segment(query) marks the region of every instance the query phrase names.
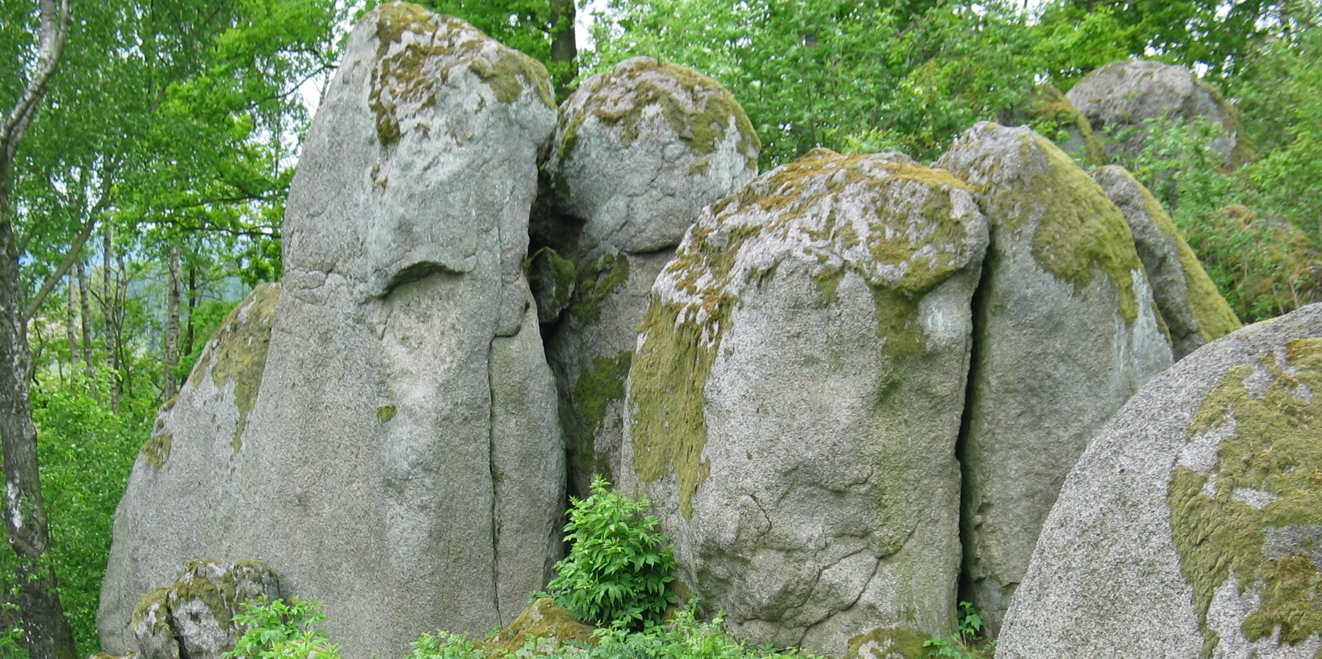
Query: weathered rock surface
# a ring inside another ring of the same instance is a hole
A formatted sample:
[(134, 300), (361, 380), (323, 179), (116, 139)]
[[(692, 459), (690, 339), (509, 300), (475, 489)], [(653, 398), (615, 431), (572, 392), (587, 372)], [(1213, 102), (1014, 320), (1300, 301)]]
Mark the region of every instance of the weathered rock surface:
[(559, 606), (551, 598), (540, 598), (528, 605), (515, 620), (494, 635), (476, 643), (477, 647), (492, 653), (499, 652), (513, 654), (523, 649), (530, 639), (536, 642), (535, 651), (540, 654), (549, 654), (569, 642), (596, 645), (597, 639), (592, 635), (596, 628), (576, 620), (568, 610)]
[(1181, 359), (1203, 345), (1240, 328), (1240, 322), (1205, 271), (1169, 216), (1150, 192), (1120, 166), (1107, 166), (1096, 170), (1093, 175), (1110, 199), (1123, 213), (1133, 236), (1136, 249), (1145, 269), (1157, 307), (1169, 331), (1175, 359)]
[(1142, 124), (1147, 119), (1166, 118), (1192, 122), (1202, 117), (1220, 127), (1225, 134), (1211, 144), (1228, 166), (1236, 167), (1254, 158), (1253, 151), (1243, 134), (1242, 125), (1234, 108), (1215, 88), (1200, 79), (1189, 69), (1153, 61), (1131, 60), (1109, 64), (1088, 74), (1069, 91), (1067, 97), (1087, 118), (1093, 130), (1109, 137), (1108, 154), (1112, 159), (1118, 154), (1136, 155), (1141, 153), (1147, 133)]
[[(555, 419), (555, 393), (522, 265), (528, 244), (527, 217), (536, 190), (537, 158), (552, 134), (556, 114), (545, 72), (538, 63), (491, 40), (466, 23), (409, 5), (389, 3), (368, 14), (350, 34), (344, 61), (312, 126), (290, 195), (283, 232), (285, 279), (274, 313), (263, 364), (242, 350), (230, 357), (224, 331), (163, 420), (158, 435), (171, 437), (169, 453), (138, 460), (117, 516), (98, 625), (106, 651), (126, 647), (130, 612), (139, 594), (171, 580), (183, 560), (197, 556), (260, 558), (278, 571), (288, 594), (326, 602), (326, 628), (348, 656), (404, 656), (409, 641), (438, 628), (478, 634), (511, 620), (546, 579), (558, 552), (564, 483), (563, 446)], [(254, 334), (232, 339), (251, 346), (263, 339)]]
[(1052, 142), (1030, 130), (983, 123), (966, 132), (937, 164), (969, 183), (990, 224), (991, 242), (976, 303), (973, 358), (963, 440), (962, 530), (966, 595), (996, 631), (1010, 598), (1026, 570), (1041, 527), (1068, 472), (1093, 435), (1147, 379), (1169, 366), (1173, 358), (1125, 218), (1094, 181)]
[(1321, 531), (1322, 409), (1322, 305), (1313, 305), (1276, 319), (1250, 326), (1202, 348), (1147, 384), (1102, 430), (1072, 472), (1044, 528), (1031, 567), (1009, 611), (996, 656), (1001, 659), (1053, 656), (1090, 657), (1314, 657), (1322, 648)]
[(689, 69), (640, 56), (621, 63), (610, 71), (588, 78), (564, 106), (548, 164), (549, 195), (560, 216), (539, 239), (561, 252), (544, 251), (539, 263), (543, 293), (539, 298), (543, 322), (560, 320), (547, 342), (548, 359), (560, 385), (562, 426), (566, 434), (572, 493), (585, 497), (595, 475), (617, 480), (624, 386), (639, 324), (648, 307), (651, 285), (703, 207), (734, 192), (756, 175), (760, 143), (744, 111), (729, 92), (711, 79)]
[(820, 150), (756, 179), (736, 195), (706, 208), (656, 282), (630, 369), (622, 460), (624, 488), (647, 494), (673, 542), (681, 579), (702, 596), (705, 607), (727, 611), (726, 626), (755, 643), (800, 644), (829, 654), (844, 654), (854, 637), (944, 633), (953, 626), (959, 559), (958, 520), (959, 469), (953, 452), (960, 425), (971, 334), (970, 302), (987, 242), (986, 222), (963, 183), (944, 172), (923, 167), (901, 155), (845, 156)]
[(280, 597), (278, 578), (271, 570), (259, 562), (243, 561), (228, 566), (207, 560), (192, 560), (173, 584), (155, 589), (141, 597), (133, 611), (131, 626), (137, 652), (144, 659), (220, 659), (224, 653), (233, 649), (239, 636), (245, 631), (233, 622), (234, 616), (242, 611), (242, 604), (265, 598), (269, 601)]

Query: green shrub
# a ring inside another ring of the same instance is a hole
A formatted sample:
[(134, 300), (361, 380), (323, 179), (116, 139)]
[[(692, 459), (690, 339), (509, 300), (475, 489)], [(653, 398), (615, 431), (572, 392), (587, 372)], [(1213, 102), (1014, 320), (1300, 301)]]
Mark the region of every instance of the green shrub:
[(425, 633), (417, 640), (410, 644), (412, 650), (407, 659), (487, 659), (487, 653), (477, 648), (473, 642), (458, 634), (453, 634), (443, 631), (439, 631), (435, 634)]
[(566, 539), (571, 545), (570, 554), (556, 565), (558, 576), (548, 585), (554, 599), (581, 621), (599, 626), (636, 630), (658, 623), (665, 610), (677, 600), (667, 585), (673, 581), (672, 573), (676, 566), (665, 536), (657, 532), (658, 519), (644, 514), (651, 503), (645, 499), (636, 501), (622, 494), (610, 491), (610, 483), (599, 477), (591, 484), (591, 495), (583, 500), (571, 499)]
[(962, 601), (959, 605), (959, 631), (944, 639), (935, 636), (924, 642), (924, 647), (929, 648), (928, 657), (939, 659), (990, 659), (994, 654), (995, 640), (980, 646), (978, 641), (985, 627), (984, 620), (970, 602)]
[(234, 622), (246, 630), (238, 640), (234, 649), (223, 656), (229, 659), (340, 659), (338, 644), (330, 643), (324, 630), (316, 626), (324, 619), (320, 604), (292, 598), (287, 604), (282, 598), (267, 603), (264, 598), (255, 603), (245, 603), (243, 611), (234, 617)]

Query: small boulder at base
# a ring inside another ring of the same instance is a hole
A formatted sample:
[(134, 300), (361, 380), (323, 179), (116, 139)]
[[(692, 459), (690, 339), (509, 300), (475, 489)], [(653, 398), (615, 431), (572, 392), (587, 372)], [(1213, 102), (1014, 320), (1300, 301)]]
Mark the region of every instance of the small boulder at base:
[(1205, 118), (1224, 133), (1211, 144), (1228, 167), (1235, 168), (1253, 159), (1255, 154), (1248, 142), (1236, 110), (1217, 90), (1186, 68), (1154, 61), (1128, 60), (1106, 65), (1088, 74), (1071, 88), (1067, 96), (1089, 121), (1093, 130), (1110, 138), (1107, 148), (1112, 160), (1119, 154), (1134, 156), (1142, 152), (1148, 132), (1145, 121), (1165, 118), (1189, 123)]
[(1045, 526), (1030, 568), (1009, 611), (996, 655), (998, 659), (1036, 659), (1043, 656), (1139, 658), (1157, 657), (1314, 658), (1322, 651), (1322, 446), (1322, 305), (1312, 305), (1278, 318), (1253, 325), (1206, 345), (1148, 383), (1100, 432), (1069, 477)]
[[(544, 67), (462, 21), (409, 4), (387, 3), (366, 14), (348, 36), (343, 59), (311, 126), (290, 192), (282, 231), (284, 274), (255, 397), (241, 424), (242, 397), (212, 403), (220, 378), (195, 378), (187, 383), (163, 429), (174, 437), (160, 467), (139, 459), (116, 516), (98, 624), (105, 650), (122, 651), (133, 602), (192, 557), (259, 558), (278, 571), (287, 594), (325, 603), (325, 628), (347, 657), (404, 656), (411, 641), (436, 628), (475, 635), (510, 622), (549, 578), (560, 552), (565, 479), (563, 442), (556, 422), (556, 395), (523, 265), (527, 253), (529, 212), (537, 191), (537, 162), (555, 130), (556, 109)], [(239, 369), (220, 349), (210, 369)]]
[(961, 458), (964, 479), (962, 525), (966, 597), (982, 612), (994, 634), (1010, 598), (1026, 570), (1041, 527), (1068, 472), (1093, 435), (1148, 378), (1171, 365), (1172, 358), (1133, 239), (1123, 217), (1094, 180), (1053, 143), (1029, 129), (982, 123), (963, 134), (937, 164), (969, 183), (990, 224), (991, 244), (976, 306), (973, 356)]
[(130, 626), (141, 659), (221, 659), (222, 655), (234, 648), (239, 636), (245, 631), (232, 620), (246, 602), (269, 601), (280, 597), (278, 580), (271, 570), (258, 562), (244, 561), (227, 566), (208, 560), (191, 561), (174, 584), (157, 588), (142, 596), (134, 610)]
[(475, 643), (478, 648), (491, 653), (507, 653), (512, 656), (524, 648), (530, 639), (535, 643), (535, 653), (548, 654), (561, 647), (567, 642), (595, 645), (597, 640), (593, 635), (595, 627), (578, 621), (567, 609), (559, 606), (550, 598), (543, 597), (534, 601), (525, 608), (514, 621), (491, 637)]
[(1176, 227), (1173, 221), (1153, 195), (1121, 166), (1106, 166), (1093, 172), (1093, 177), (1102, 187), (1108, 197), (1123, 213), (1133, 235), (1136, 249), (1144, 266), (1157, 307), (1169, 331), (1175, 359), (1181, 359), (1203, 345), (1240, 328), (1240, 322)]
[(587, 497), (592, 479), (599, 475), (617, 481), (625, 380), (639, 324), (647, 310), (651, 285), (703, 207), (736, 191), (756, 175), (760, 143), (742, 107), (729, 92), (713, 80), (687, 68), (638, 56), (586, 80), (564, 105), (547, 169), (550, 185), (540, 194), (555, 210), (555, 218), (533, 236), (555, 250), (543, 250), (538, 266), (539, 274), (554, 281), (539, 299), (543, 322), (560, 321), (547, 340), (547, 356), (559, 384), (561, 420), (568, 449), (571, 494)]
[(658, 279), (630, 366), (622, 457), (622, 488), (649, 497), (674, 548), (680, 578), (711, 611), (724, 610), (728, 629), (755, 644), (797, 645), (839, 656), (853, 639), (882, 628), (943, 635), (954, 629), (959, 555), (958, 523), (959, 469), (954, 453), (962, 413), (971, 334), (970, 304), (987, 242), (986, 222), (962, 181), (897, 154), (847, 156), (819, 149), (756, 179), (737, 194), (706, 208)]

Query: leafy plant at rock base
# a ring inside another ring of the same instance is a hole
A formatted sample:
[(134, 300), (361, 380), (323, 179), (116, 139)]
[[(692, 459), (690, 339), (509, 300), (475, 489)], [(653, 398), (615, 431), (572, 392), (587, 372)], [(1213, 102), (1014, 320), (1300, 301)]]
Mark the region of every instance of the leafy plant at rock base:
[(406, 659), (487, 659), (488, 654), (482, 650), (478, 649), (473, 642), (460, 635), (438, 630), (437, 634), (425, 633), (409, 646), (413, 649)]
[(224, 654), (227, 659), (340, 659), (338, 645), (330, 642), (324, 630), (315, 626), (324, 619), (320, 604), (292, 598), (287, 604), (282, 598), (269, 602), (263, 598), (256, 603), (245, 603), (243, 611), (234, 617), (234, 622), (247, 630), (238, 640), (235, 649)]
[(556, 602), (582, 621), (593, 625), (636, 630), (659, 623), (663, 612), (677, 600), (668, 586), (674, 579), (671, 575), (676, 566), (665, 535), (656, 532), (658, 518), (644, 514), (650, 503), (647, 499), (637, 500), (610, 490), (610, 483), (599, 477), (591, 484), (591, 495), (584, 500), (572, 499), (565, 539), (572, 544), (569, 555), (556, 565), (558, 575), (548, 586)]
[(960, 620), (958, 632), (944, 639), (935, 636), (924, 642), (924, 647), (929, 648), (928, 657), (942, 659), (989, 659), (994, 656), (995, 640), (980, 648), (977, 645), (978, 638), (985, 626), (985, 622), (971, 603), (966, 601), (961, 601), (959, 615)]

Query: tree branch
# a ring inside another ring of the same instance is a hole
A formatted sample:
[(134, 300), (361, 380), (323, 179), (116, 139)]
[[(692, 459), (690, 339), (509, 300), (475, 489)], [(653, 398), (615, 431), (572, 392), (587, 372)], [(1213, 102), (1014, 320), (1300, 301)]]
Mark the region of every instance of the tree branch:
[(86, 220), (82, 233), (77, 237), (64, 261), (46, 281), (24, 310), (22, 318), (24, 322), (32, 318), (58, 282), (68, 273), (80, 255), (81, 249), (92, 233), (96, 225), (94, 212)]
[(44, 96), (48, 82), (54, 74), (61, 60), (71, 25), (70, 0), (61, 0), (57, 9), (55, 0), (40, 0), (41, 27), (40, 32), (40, 48), (34, 75), (27, 85), (12, 111), (5, 117), (0, 129), (0, 144), (3, 148), (3, 158), (5, 163), (11, 162), (24, 132), (39, 102)]

